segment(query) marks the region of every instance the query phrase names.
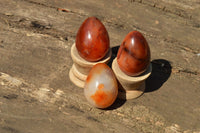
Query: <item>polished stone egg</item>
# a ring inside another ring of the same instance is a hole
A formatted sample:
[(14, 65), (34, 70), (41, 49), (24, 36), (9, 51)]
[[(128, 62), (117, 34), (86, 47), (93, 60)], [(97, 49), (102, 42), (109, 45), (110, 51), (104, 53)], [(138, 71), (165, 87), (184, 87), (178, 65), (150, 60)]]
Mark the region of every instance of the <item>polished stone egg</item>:
[(117, 57), (117, 61), (120, 69), (126, 74), (130, 76), (137, 76), (144, 72), (146, 70), (150, 63), (150, 49), (146, 40), (144, 37), (140, 32), (136, 31), (131, 31), (133, 32), (128, 33), (124, 39), (118, 51)]
[(102, 63), (99, 63), (92, 67), (92, 68), (88, 75), (88, 76), (85, 83), (84, 92), (86, 98), (89, 103), (94, 106), (98, 108), (106, 108), (112, 105), (116, 99), (118, 94), (118, 86), (117, 81), (113, 72), (106, 64)]
[(84, 59), (88, 61), (98, 61), (102, 59), (107, 53), (109, 51), (110, 45), (109, 36), (107, 31), (105, 27), (101, 22), (100, 20), (95, 17), (89, 17), (83, 22), (78, 31), (76, 38), (76, 47), (80, 56)]

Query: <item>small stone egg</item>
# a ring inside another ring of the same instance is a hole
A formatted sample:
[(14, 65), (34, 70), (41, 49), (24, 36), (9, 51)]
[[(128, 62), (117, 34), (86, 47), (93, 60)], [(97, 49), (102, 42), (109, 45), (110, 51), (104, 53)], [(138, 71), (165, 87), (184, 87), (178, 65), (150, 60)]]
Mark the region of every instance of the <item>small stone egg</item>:
[(76, 38), (76, 47), (80, 56), (84, 59), (88, 61), (97, 61), (101, 59), (106, 55), (109, 50), (110, 46), (109, 36), (107, 31), (103, 24), (102, 24), (100, 20), (95, 17), (89, 17), (83, 22), (78, 31)]
[(140, 32), (136, 31), (131, 31), (133, 32), (128, 33), (126, 37), (124, 39), (118, 51), (117, 57), (117, 61), (120, 69), (126, 74), (130, 76), (137, 76), (144, 72), (146, 70), (150, 63), (150, 49), (146, 40), (142, 34)]
[(98, 108), (106, 108), (113, 104), (117, 97), (118, 93), (118, 84), (114, 74), (112, 70), (104, 63), (99, 63), (95, 65), (94, 65), (89, 73), (85, 83), (84, 92), (86, 98), (89, 103), (94, 106)]

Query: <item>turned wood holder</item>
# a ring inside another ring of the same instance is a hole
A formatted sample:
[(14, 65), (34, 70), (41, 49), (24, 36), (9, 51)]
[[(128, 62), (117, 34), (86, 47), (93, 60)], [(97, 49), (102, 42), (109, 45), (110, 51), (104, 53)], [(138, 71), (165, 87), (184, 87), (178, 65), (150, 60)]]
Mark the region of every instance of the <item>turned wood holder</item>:
[(77, 86), (81, 88), (84, 88), (85, 81), (89, 72), (93, 66), (97, 64), (98, 63), (106, 63), (106, 65), (109, 61), (111, 57), (111, 52), (112, 54), (111, 50), (106, 54), (104, 58), (96, 62), (90, 62), (82, 58), (79, 54), (76, 48), (75, 44), (73, 44), (71, 48), (71, 58), (72, 56), (73, 63), (72, 67), (69, 72), (69, 77), (72, 82)]
[(150, 76), (152, 69), (151, 63), (148, 67), (145, 72), (138, 76), (134, 77), (126, 75), (124, 72), (122, 72), (118, 65), (117, 60), (117, 58), (116, 57), (113, 61), (112, 66), (113, 71), (115, 74), (118, 80), (119, 88), (118, 97), (121, 99), (132, 99), (136, 98), (140, 96), (144, 93), (145, 89), (145, 80)]

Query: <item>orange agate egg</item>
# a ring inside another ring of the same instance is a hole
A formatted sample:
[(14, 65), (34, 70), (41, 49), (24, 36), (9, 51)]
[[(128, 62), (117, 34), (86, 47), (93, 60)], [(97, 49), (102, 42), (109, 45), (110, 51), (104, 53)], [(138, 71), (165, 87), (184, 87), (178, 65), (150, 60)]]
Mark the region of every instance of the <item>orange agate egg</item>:
[(101, 59), (106, 55), (109, 50), (110, 46), (110, 43), (108, 33), (106, 29), (99, 19), (98, 19), (94, 17), (89, 17), (83, 22), (78, 31), (76, 38), (76, 47), (80, 56), (86, 60), (89, 61), (97, 61)]
[(92, 67), (91, 71), (90, 71), (85, 83), (84, 92), (86, 98), (90, 104), (98, 108), (106, 108), (113, 104), (117, 97), (118, 91), (118, 86), (117, 81), (113, 72), (106, 64), (102, 63), (99, 63)]
[(139, 32), (137, 31), (133, 31), (127, 34), (127, 35), (123, 41), (119, 49), (117, 56), (117, 61), (120, 69), (126, 74), (130, 76), (137, 76), (144, 72), (146, 70), (150, 63), (150, 50), (147, 42), (143, 35)]

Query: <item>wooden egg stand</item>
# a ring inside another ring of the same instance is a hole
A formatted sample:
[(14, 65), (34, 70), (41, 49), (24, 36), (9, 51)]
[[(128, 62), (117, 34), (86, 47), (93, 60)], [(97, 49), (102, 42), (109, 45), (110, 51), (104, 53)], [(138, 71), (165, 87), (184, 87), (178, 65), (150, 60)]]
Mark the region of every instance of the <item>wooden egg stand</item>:
[(69, 77), (72, 82), (73, 83), (77, 86), (81, 88), (84, 88), (84, 85), (88, 74), (92, 67), (98, 63), (106, 63), (106, 65), (109, 61), (111, 57), (111, 53), (112, 53), (110, 49), (109, 51), (104, 58), (96, 62), (90, 62), (82, 58), (79, 54), (76, 48), (75, 44), (73, 44), (71, 48), (71, 55), (73, 62), (72, 68), (70, 69), (69, 73)]
[(150, 76), (152, 69), (151, 63), (148, 67), (145, 72), (138, 76), (134, 77), (129, 76), (122, 72), (118, 65), (117, 60), (117, 58), (116, 57), (113, 61), (112, 66), (113, 71), (115, 74), (118, 80), (119, 84), (119, 90), (118, 97), (121, 99), (132, 99), (136, 98), (140, 96), (144, 93), (145, 89), (145, 80)]

